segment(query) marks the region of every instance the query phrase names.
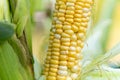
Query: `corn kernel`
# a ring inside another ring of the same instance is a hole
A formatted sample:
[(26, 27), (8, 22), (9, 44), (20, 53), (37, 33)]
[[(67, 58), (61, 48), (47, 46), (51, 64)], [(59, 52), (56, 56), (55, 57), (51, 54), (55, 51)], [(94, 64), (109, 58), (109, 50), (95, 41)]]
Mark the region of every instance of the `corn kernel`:
[(60, 61), (65, 61), (69, 58), (68, 57), (67, 55), (60, 55)]
[(73, 35), (74, 34), (73, 30), (65, 30), (64, 32), (70, 35)]
[(57, 76), (57, 74), (53, 72), (49, 72), (49, 76)]
[(66, 80), (66, 78), (67, 77), (63, 76), (58, 75), (57, 78), (57, 80)]
[(56, 80), (56, 77), (54, 76), (47, 76), (47, 80)]
[(67, 66), (67, 61), (59, 61), (59, 65), (62, 66)]
[(56, 65), (60, 63), (58, 62), (60, 61), (56, 60), (51, 59), (50, 62), (50, 64), (56, 64)]
[(53, 72), (55, 73), (59, 70), (56, 68), (50, 68), (50, 72)]

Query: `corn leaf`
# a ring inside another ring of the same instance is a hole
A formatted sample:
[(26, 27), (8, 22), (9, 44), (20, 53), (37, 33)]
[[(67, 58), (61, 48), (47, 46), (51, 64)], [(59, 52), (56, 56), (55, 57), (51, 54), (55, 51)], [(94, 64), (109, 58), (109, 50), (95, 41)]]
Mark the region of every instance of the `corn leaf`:
[(28, 70), (24, 69), (20, 63), (18, 58), (14, 50), (8, 42), (6, 41), (5, 43), (1, 44), (0, 45), (0, 79), (3, 80), (33, 80), (31, 76), (28, 72)]
[(108, 60), (116, 55), (120, 53), (120, 43), (118, 44), (110, 50), (104, 54), (98, 57), (97, 57), (86, 65), (81, 69), (83, 70), (82, 73), (81, 77), (86, 77), (87, 75), (88, 74), (95, 70), (96, 68), (97, 67), (98, 67), (103, 64), (107, 63)]
[(3, 22), (0, 22), (0, 41), (5, 41), (12, 37), (14, 33), (14, 25), (12, 24), (7, 23)]

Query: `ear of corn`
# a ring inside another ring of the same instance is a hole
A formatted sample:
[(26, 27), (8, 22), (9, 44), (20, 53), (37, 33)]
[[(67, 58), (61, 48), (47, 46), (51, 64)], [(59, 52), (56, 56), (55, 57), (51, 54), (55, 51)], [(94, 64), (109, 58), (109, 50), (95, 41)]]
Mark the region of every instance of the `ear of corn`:
[(73, 80), (77, 79), (78, 75), (80, 74), (81, 68), (81, 64), (80, 62), (82, 58), (81, 51), (82, 47), (83, 49), (86, 34), (87, 26), (88, 28), (88, 23), (90, 19), (91, 12), (93, 1), (94, 0), (56, 0), (55, 9), (53, 13), (53, 18), (52, 27), (50, 33), (49, 44), (47, 52), (47, 56), (46, 58), (45, 65), (43, 73), (46, 77), (46, 80)]

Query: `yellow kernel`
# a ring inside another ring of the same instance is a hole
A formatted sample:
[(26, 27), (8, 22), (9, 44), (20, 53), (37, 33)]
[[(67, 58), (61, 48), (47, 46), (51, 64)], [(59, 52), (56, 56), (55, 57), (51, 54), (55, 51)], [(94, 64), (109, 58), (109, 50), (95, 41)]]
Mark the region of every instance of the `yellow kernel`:
[(70, 42), (70, 38), (61, 38), (61, 41), (64, 42)]
[(82, 9), (82, 7), (78, 5), (75, 5), (75, 9), (78, 10)]
[(75, 13), (82, 14), (84, 12), (81, 10), (75, 10)]
[(55, 52), (59, 52), (61, 50), (58, 48), (54, 48), (56, 47), (52, 48), (53, 53), (55, 50)]
[(88, 22), (90, 20), (86, 18), (82, 18), (83, 23), (84, 22)]
[(90, 4), (87, 3), (83, 5), (86, 6), (84, 7), (91, 8), (91, 4)]
[(68, 62), (67, 66), (69, 67), (67, 68), (71, 68), (76, 64), (74, 62)]
[(50, 36), (51, 41), (53, 38), (54, 40), (54, 36)]
[(59, 60), (59, 56), (53, 55), (50, 57), (55, 60)]
[(76, 57), (76, 52), (70, 51), (68, 55), (68, 56), (72, 57)]
[(76, 22), (80, 22), (83, 21), (79, 18), (74, 18), (74, 21)]
[(66, 18), (66, 21), (70, 23), (73, 23), (75, 21), (71, 18)]
[(82, 54), (78, 53), (76, 54), (76, 58), (81, 60), (83, 58)]
[(59, 12), (65, 13), (67, 11), (64, 9), (59, 9)]
[(56, 68), (50, 68), (50, 72), (53, 72), (55, 73), (59, 70)]
[(75, 3), (77, 1), (75, 0), (67, 0), (68, 2)]
[(74, 14), (74, 17), (77, 18), (81, 18), (83, 16), (80, 14)]
[(50, 32), (50, 35), (53, 36), (55, 34), (52, 32)]
[(64, 17), (66, 15), (63, 13), (58, 12), (57, 16), (58, 15), (60, 17)]
[(53, 14), (54, 17), (58, 15), (57, 14), (55, 11)]
[(69, 25), (64, 25), (63, 28), (63, 30), (67, 30), (71, 29), (71, 26)]
[(59, 48), (60, 47), (60, 43), (53, 43), (53, 47), (55, 48)]
[(65, 4), (68, 6), (74, 6), (75, 4), (76, 3), (68, 2)]
[(47, 76), (47, 79), (45, 80), (56, 80), (56, 77), (54, 76)]
[(58, 28), (62, 28), (63, 25), (62, 24), (60, 25), (61, 24), (56, 24), (55, 27)]
[(76, 32), (79, 30), (77, 26), (73, 25), (72, 24), (72, 29), (75, 33)]
[(60, 43), (60, 40), (58, 39), (54, 39), (53, 42), (58, 43)]
[(86, 27), (88, 26), (88, 22), (83, 22), (82, 21), (81, 26)]
[(70, 35), (73, 35), (74, 34), (73, 30), (65, 30), (64, 32)]
[(44, 71), (48, 72), (49, 70), (49, 68), (45, 68)]
[(79, 53), (81, 52), (81, 47), (76, 47), (76, 52)]
[(70, 48), (67, 46), (61, 46), (60, 49), (63, 50), (68, 50)]
[(84, 6), (84, 3), (82, 2), (76, 2), (76, 5), (83, 6)]
[(60, 51), (60, 55), (61, 54), (67, 55), (68, 53), (68, 51), (64, 50)]
[(65, 61), (69, 58), (68, 57), (67, 55), (60, 55), (60, 61)]
[(59, 6), (57, 5), (55, 5), (55, 9), (58, 10), (59, 8)]
[(61, 54), (58, 52), (52, 52), (52, 56), (53, 55), (59, 56)]
[(56, 33), (60, 34), (64, 31), (62, 29), (58, 29), (57, 28)]
[(71, 23), (70, 23), (66, 21), (65, 20), (64, 25), (71, 25)]
[(80, 67), (77, 65), (76, 65), (72, 67), (71, 71), (74, 72), (79, 72), (80, 71)]
[(74, 16), (72, 15), (67, 15), (66, 13), (65, 18), (74, 18)]
[(58, 66), (59, 65), (51, 64), (50, 64), (51, 69), (52, 68), (56, 68), (57, 70)]
[(60, 9), (66, 9), (66, 5), (60, 5)]
[(63, 42), (62, 45), (66, 46), (70, 46), (70, 42)]
[(56, 76), (57, 74), (53, 72), (49, 72), (49, 76)]
[(70, 38), (70, 35), (63, 32), (62, 34), (61, 34), (63, 38)]
[(93, 0), (86, 0), (86, 3), (91, 4), (93, 4)]
[(77, 37), (74, 33), (71, 37), (71, 41), (76, 41), (77, 39)]
[(76, 46), (70, 46), (69, 50), (72, 51), (76, 51)]
[(49, 68), (50, 65), (49, 64), (45, 64), (45, 67), (48, 68)]
[(78, 22), (74, 22), (74, 25), (79, 26), (80, 26), (80, 23)]
[(84, 47), (84, 43), (81, 43), (80, 46), (82, 49)]
[(75, 7), (71, 6), (69, 6), (68, 5), (67, 10), (75, 10)]
[(59, 17), (58, 19), (63, 22), (64, 20), (65, 22), (65, 17)]
[(60, 61), (56, 60), (51, 59), (50, 62), (50, 64), (56, 64), (56, 65), (60, 63), (58, 62)]
[(57, 80), (66, 80), (66, 78), (67, 77), (63, 76), (58, 75), (57, 78)]
[(81, 26), (80, 28), (79, 26), (79, 31), (82, 32), (86, 33), (87, 29), (87, 28)]
[(60, 61), (59, 64), (61, 66), (66, 66), (67, 65), (67, 61)]
[(70, 10), (66, 10), (66, 14), (68, 15), (72, 15), (76, 13), (75, 12)]
[(58, 70), (58, 75), (63, 76), (67, 76), (68, 75), (68, 71), (64, 70)]
[(85, 36), (85, 34), (83, 33), (77, 33), (77, 38), (79, 39), (83, 39)]
[(75, 58), (73, 57), (68, 57), (68, 61), (70, 62), (74, 62), (75, 60)]
[(76, 41), (72, 41), (70, 45), (73, 46), (77, 46), (77, 42)]
[(67, 66), (59, 66), (59, 70), (63, 70), (67, 71), (68, 67), (67, 69)]
[(81, 40), (77, 40), (77, 44), (79, 47), (82, 42)]

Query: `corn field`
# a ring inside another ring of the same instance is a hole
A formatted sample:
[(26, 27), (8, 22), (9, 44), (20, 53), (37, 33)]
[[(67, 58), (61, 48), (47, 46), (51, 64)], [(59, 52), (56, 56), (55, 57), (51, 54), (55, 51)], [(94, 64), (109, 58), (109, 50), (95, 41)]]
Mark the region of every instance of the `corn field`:
[(120, 0), (0, 0), (0, 80), (120, 80), (120, 39), (119, 34), (120, 36), (120, 22), (119, 24), (120, 18)]

